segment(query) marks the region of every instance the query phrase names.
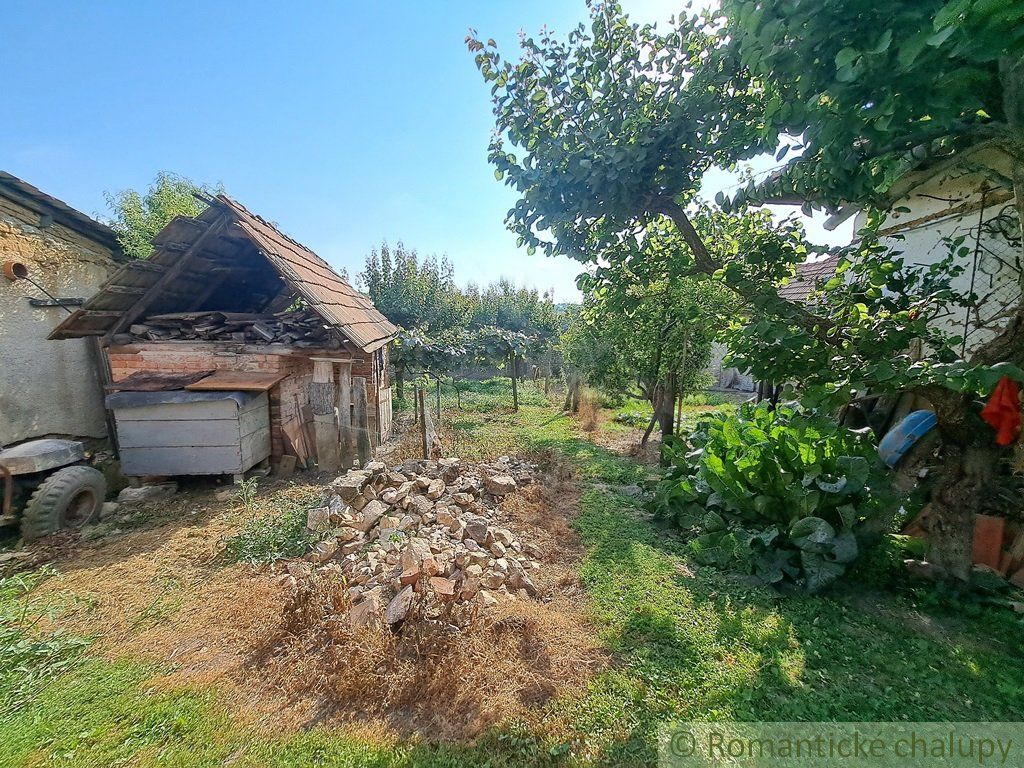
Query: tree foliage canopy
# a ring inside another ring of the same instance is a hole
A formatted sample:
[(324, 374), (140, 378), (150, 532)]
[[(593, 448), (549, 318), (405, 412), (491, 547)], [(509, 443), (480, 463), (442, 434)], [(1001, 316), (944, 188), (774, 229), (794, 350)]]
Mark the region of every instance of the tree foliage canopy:
[[(813, 201), (826, 203), (865, 202), (884, 208), (893, 202), (886, 196), (893, 182), (914, 163), (988, 140), (1019, 142), (1019, 105), (1020, 55), (1024, 42), (1024, 5), (1013, 0), (916, 0), (912, 2), (857, 0), (825, 0), (816, 3), (725, 0), (710, 22), (721, 30), (722, 41), (713, 54), (738, 59), (767, 98), (762, 140), (770, 144), (781, 134), (799, 138), (779, 150), (780, 161), (794, 147), (801, 154), (771, 188), (792, 191)], [(759, 197), (752, 185), (738, 197)]]
[[(849, 400), (857, 391), (899, 392), (910, 388), (933, 402), (946, 448), (946, 476), (933, 497), (935, 528), (943, 539), (957, 540), (956, 575), (965, 575), (970, 516), (992, 479), (991, 437), (978, 417), (975, 395), (1002, 372), (1024, 379), (1024, 303), (1007, 311), (1003, 331), (966, 361), (957, 359), (955, 339), (936, 333), (929, 321), (962, 300), (949, 289), (955, 260), (927, 272), (907, 268), (868, 231), (848, 252), (839, 276), (808, 304), (782, 300), (776, 288), (810, 252), (798, 228), (785, 224), (774, 232), (740, 226), (726, 238), (726, 249), (702, 225), (696, 198), (706, 172), (770, 152), (782, 159), (795, 144), (798, 156), (766, 188), (793, 192), (810, 203), (868, 202), (888, 208), (890, 185), (911, 163), (960, 161), (958, 149), (984, 142), (1010, 158), (1010, 176), (988, 166), (981, 169), (995, 184), (1013, 190), (1019, 212), (1024, 212), (1024, 7), (1013, 0), (821, 0), (723, 0), (722, 9), (678, 19), (665, 30), (630, 23), (615, 2), (591, 2), (591, 20), (560, 40), (548, 34), (522, 40), (519, 61), (502, 58), (492, 40), (466, 39), (493, 94), (496, 132), (489, 155), (497, 173), (519, 196), (507, 223), (525, 245), (597, 265), (596, 278), (610, 282), (641, 272), (648, 261), (670, 260), (678, 276), (705, 275), (730, 289), (741, 303), (731, 341), (743, 362), (766, 379), (798, 382), (821, 400)], [(704, 216), (713, 224), (727, 211), (743, 214), (761, 190), (751, 185), (732, 199), (717, 198), (722, 211)], [(906, 352), (912, 341), (933, 353), (920, 363)], [(951, 242), (953, 260), (962, 255), (961, 243)]]
[(116, 233), (127, 257), (138, 259), (147, 259), (153, 250), (150, 240), (176, 216), (196, 216), (207, 207), (196, 195), (207, 197), (223, 192), (222, 187), (197, 184), (186, 178), (169, 172), (159, 172), (144, 194), (132, 189), (114, 193), (105, 193), (105, 199), (112, 214), (109, 224)]

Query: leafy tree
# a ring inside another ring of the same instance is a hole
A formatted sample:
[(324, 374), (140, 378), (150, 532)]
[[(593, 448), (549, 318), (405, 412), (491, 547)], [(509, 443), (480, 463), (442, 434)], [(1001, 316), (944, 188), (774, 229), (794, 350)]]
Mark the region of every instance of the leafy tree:
[[(492, 41), (467, 40), (481, 73), (492, 86), (497, 129), (489, 154), (497, 174), (520, 194), (507, 222), (525, 246), (590, 262), (643, 264), (659, 241), (652, 231), (685, 244), (685, 274), (709, 275), (736, 293), (751, 321), (743, 324), (749, 343), (740, 351), (746, 364), (775, 380), (806, 382), (821, 403), (848, 401), (854, 388), (885, 392), (914, 389), (934, 403), (945, 448), (945, 465), (932, 497), (933, 555), (957, 577), (968, 575), (971, 517), (992, 485), (999, 455), (979, 417), (975, 398), (1000, 370), (1017, 376), (1024, 359), (1024, 304), (1009, 314), (1004, 331), (967, 361), (951, 359), (952, 345), (935, 337), (924, 322), (938, 302), (953, 299), (939, 274), (915, 275), (882, 253), (870, 233), (848, 258), (855, 286), (832, 280), (825, 311), (781, 300), (775, 288), (808, 252), (797, 231), (784, 227), (779, 237), (752, 231), (738, 233), (724, 254), (695, 228), (693, 203), (705, 172), (800, 142), (802, 154), (781, 178), (810, 200), (867, 202), (886, 207), (888, 186), (910, 159), (938, 156), (953, 164), (962, 145), (986, 141), (1012, 159), (1010, 176), (987, 168), (993, 182), (1015, 190), (1018, 207), (1024, 205), (1023, 5), (989, 0), (880, 0), (826, 0), (816, 4), (779, 0), (725, 0), (722, 13), (681, 17), (665, 31), (629, 23), (615, 2), (592, 3), (590, 28), (581, 25), (563, 42), (547, 34), (522, 40), (522, 60), (505, 61)], [(915, 366), (898, 355), (915, 338), (939, 344), (937, 358)]]
[[(466, 360), (469, 353), (466, 333), (461, 331), (450, 332), (441, 337), (430, 337), (419, 329), (401, 331), (394, 345), (391, 358), (397, 370), (401, 369), (403, 376), (409, 373), (418, 373), (438, 381), (450, 374), (458, 395), (458, 388), (454, 374), (455, 369)], [(399, 382), (398, 398), (404, 397), (403, 385)]]
[(433, 336), (465, 325), (466, 303), (454, 281), (454, 270), (448, 258), (432, 256), (421, 259), (415, 249), (407, 249), (401, 241), (393, 249), (385, 242), (366, 257), (364, 270), (356, 277), (360, 288), (367, 293), (378, 309), (394, 323), (406, 329), (418, 328)]
[(522, 334), (530, 340), (517, 357), (513, 375), (521, 378), (523, 373), (520, 365), (528, 355), (537, 356), (546, 355), (553, 347), (557, 340), (559, 325), (558, 312), (549, 293), (542, 293), (534, 288), (518, 287), (506, 278), (502, 278), (481, 289), (471, 285), (465, 294), (472, 307), (470, 327), (479, 330), (483, 330), (483, 345), (486, 346), (487, 339), (494, 339), (490, 329), (499, 329), (514, 334)]
[(482, 362), (507, 366), (512, 387), (513, 401), (513, 409), (518, 412), (518, 388), (516, 371), (518, 362), (522, 357), (535, 343), (536, 339), (522, 332), (491, 326), (480, 328), (473, 338), (474, 347), (477, 359)]
[(224, 192), (221, 186), (199, 185), (184, 177), (168, 172), (159, 172), (144, 194), (132, 189), (114, 193), (107, 192), (104, 196), (112, 215), (109, 225), (115, 231), (126, 255), (135, 259), (147, 259), (153, 251), (152, 238), (177, 216), (195, 217), (207, 207), (198, 196), (207, 197)]
[(436, 364), (443, 355), (443, 350), (460, 347), (459, 336), (469, 312), (469, 304), (454, 282), (454, 270), (447, 258), (428, 257), (421, 260), (415, 249), (408, 249), (400, 242), (393, 249), (385, 242), (366, 257), (364, 270), (357, 277), (358, 283), (382, 313), (405, 332), (396, 345), (391, 358), (395, 371), (397, 396), (402, 399), (407, 371), (422, 370), (426, 355)]
[(656, 422), (664, 438), (674, 432), (674, 408), (677, 398), (704, 385), (704, 372), (710, 359), (711, 345), (720, 327), (715, 320), (725, 315), (726, 302), (721, 287), (710, 281), (691, 278), (675, 279), (663, 274), (656, 279), (618, 274), (615, 267), (608, 267), (600, 280), (595, 277), (581, 277), (580, 286), (591, 290), (562, 340), (563, 354), (575, 370), (582, 373), (589, 382), (608, 391), (634, 393), (651, 403), (654, 415), (643, 439), (644, 444)]

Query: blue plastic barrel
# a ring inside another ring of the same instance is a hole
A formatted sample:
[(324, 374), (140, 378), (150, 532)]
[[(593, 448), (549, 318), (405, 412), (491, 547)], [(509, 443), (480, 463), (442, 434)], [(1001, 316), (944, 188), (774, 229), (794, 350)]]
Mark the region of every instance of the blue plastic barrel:
[(917, 441), (935, 427), (937, 420), (934, 412), (927, 410), (919, 410), (910, 413), (896, 426), (886, 434), (880, 442), (878, 449), (882, 461), (890, 467), (894, 467)]

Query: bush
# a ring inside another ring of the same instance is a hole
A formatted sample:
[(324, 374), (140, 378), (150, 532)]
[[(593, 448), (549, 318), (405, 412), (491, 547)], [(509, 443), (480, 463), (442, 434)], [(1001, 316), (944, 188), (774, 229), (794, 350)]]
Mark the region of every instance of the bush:
[(694, 533), (690, 544), (699, 562), (720, 565), (739, 560), (762, 581), (815, 593), (839, 578), (865, 547), (883, 533), (894, 509), (887, 471), (878, 459), (875, 446), (866, 432), (856, 432), (791, 407), (772, 408), (747, 404), (734, 413), (715, 413), (701, 420), (687, 442), (677, 438), (664, 445), (664, 457), (670, 469), (666, 478), (659, 484), (653, 504), (656, 515)]

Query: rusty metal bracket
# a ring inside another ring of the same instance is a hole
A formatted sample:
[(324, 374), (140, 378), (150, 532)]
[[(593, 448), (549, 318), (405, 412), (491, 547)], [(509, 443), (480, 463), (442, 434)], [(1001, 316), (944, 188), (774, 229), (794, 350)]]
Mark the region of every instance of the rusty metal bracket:
[(68, 307), (81, 307), (85, 302), (85, 298), (64, 298), (42, 299), (27, 297), (29, 305), (35, 308)]

